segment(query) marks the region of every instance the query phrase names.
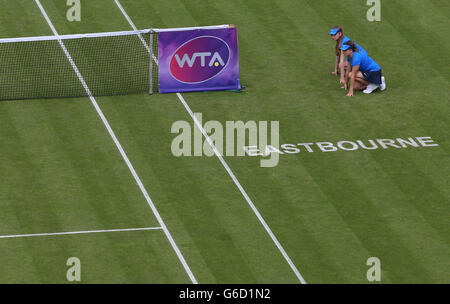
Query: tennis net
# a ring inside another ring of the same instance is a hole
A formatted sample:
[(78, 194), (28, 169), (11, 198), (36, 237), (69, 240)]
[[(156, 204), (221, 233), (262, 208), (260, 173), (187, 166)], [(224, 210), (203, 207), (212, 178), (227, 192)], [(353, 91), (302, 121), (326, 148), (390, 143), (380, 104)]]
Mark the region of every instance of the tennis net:
[(49, 36), (6, 39), (0, 39), (0, 100), (27, 99), (63, 97), (104, 96), (130, 94), (137, 93), (147, 93), (151, 90), (157, 90), (157, 65), (151, 59), (151, 48), (157, 49), (156, 37), (150, 29), (141, 31), (133, 31), (71, 35)]

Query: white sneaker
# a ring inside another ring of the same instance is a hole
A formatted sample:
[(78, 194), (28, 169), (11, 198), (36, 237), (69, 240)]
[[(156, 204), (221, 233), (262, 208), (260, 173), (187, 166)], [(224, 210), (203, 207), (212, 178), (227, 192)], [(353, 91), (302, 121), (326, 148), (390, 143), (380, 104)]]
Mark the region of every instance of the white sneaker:
[(380, 90), (383, 91), (386, 89), (385, 77), (383, 75), (381, 78), (382, 82), (380, 86)]
[(378, 85), (371, 83), (369, 83), (369, 84), (365, 90), (363, 92), (367, 94), (370, 94), (371, 93), (379, 87)]

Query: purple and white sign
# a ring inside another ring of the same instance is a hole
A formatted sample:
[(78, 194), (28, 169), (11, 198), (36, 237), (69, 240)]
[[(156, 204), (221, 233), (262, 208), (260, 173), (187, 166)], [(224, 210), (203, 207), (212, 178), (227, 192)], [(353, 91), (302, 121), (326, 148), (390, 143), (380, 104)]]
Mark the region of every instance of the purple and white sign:
[(158, 45), (159, 93), (165, 93), (218, 90), (230, 90), (240, 88), (239, 77), (238, 46), (236, 28), (220, 28), (218, 29), (200, 29), (160, 32), (158, 35)]

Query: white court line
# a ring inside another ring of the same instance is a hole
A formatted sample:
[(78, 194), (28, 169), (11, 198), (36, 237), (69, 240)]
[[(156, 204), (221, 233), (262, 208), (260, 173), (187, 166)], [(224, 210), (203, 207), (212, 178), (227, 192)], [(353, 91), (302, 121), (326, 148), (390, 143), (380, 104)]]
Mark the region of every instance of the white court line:
[(24, 234), (12, 235), (4, 235), (0, 236), (0, 239), (13, 238), (29, 237), (46, 236), (72, 235), (79, 234), (99, 233), (112, 232), (118, 232), (137, 231), (156, 230), (160, 230), (163, 228), (161, 227), (148, 227), (146, 228), (135, 228), (115, 229), (99, 230), (77, 231), (66, 232), (48, 233)]
[[(133, 167), (121, 145), (108, 122), (88, 87), (83, 77), (79, 71), (67, 49), (61, 39), (57, 39), (61, 47), (72, 66), (97, 112), (125, 162), (141, 191), (161, 227), (183, 266), (190, 279), (194, 285), (198, 283), (190, 268), (184, 258), (156, 208), (142, 182)], [(60, 37), (39, 0), (35, 0), (35, 1), (53, 33), (56, 37)]]
[[(295, 265), (290, 258), (260, 213), (232, 171), (223, 158), (202, 126), (194, 115), (192, 111), (180, 93), (175, 93), (199, 129), (200, 130), (220, 161), (247, 202), (260, 222), (263, 226), (285, 259), (296, 276), (302, 284), (306, 284), (306, 282)], [(114, 0), (116, 4), (122, 12), (124, 16), (128, 21), (132, 28), (136, 31), (137, 29), (133, 22), (119, 2), (119, 0)], [(147, 44), (143, 41), (144, 45)], [(149, 50), (148, 46), (146, 50)], [(157, 64), (159, 63), (155, 61)]]

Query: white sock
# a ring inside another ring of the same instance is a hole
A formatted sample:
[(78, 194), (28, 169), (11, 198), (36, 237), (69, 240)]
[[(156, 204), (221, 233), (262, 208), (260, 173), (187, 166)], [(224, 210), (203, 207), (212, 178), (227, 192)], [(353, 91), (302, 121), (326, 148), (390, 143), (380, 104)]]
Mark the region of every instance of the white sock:
[(382, 82), (380, 86), (380, 90), (383, 91), (386, 89), (385, 77), (383, 76), (381, 77), (382, 81)]

